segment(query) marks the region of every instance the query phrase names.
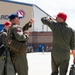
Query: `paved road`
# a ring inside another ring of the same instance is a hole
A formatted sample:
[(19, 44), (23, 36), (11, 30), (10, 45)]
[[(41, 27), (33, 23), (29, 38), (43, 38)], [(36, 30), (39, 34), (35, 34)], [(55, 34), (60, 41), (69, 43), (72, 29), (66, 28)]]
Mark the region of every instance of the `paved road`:
[[(49, 51), (48, 53), (46, 52), (43, 54), (41, 51), (40, 53), (28, 53), (27, 55), (29, 68), (29, 75), (50, 75), (51, 73), (51, 53)], [(69, 70), (72, 63), (73, 58), (71, 54), (71, 56), (70, 63), (67, 75), (69, 75)]]

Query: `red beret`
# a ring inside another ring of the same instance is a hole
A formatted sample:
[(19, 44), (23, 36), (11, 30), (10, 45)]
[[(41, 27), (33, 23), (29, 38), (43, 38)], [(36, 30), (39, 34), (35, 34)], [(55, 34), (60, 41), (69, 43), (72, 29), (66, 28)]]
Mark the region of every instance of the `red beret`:
[(67, 18), (67, 15), (64, 13), (60, 13), (62, 12), (58, 13), (56, 17), (62, 18), (65, 22)]
[(11, 26), (11, 23), (10, 22), (6, 22), (5, 21), (4, 26)]

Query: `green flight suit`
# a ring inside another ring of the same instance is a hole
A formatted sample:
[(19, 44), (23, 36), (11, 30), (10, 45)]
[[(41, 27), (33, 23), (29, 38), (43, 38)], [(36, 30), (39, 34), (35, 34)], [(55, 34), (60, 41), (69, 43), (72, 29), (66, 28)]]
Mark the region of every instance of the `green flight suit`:
[[(69, 63), (70, 55), (70, 48), (71, 50), (75, 49), (74, 38), (74, 34), (73, 30), (69, 27), (67, 25), (65, 22), (63, 23), (52, 22), (45, 17), (44, 17), (41, 19), (42, 23), (47, 25), (51, 28), (53, 37), (53, 42), (52, 46), (53, 44), (51, 55), (52, 60), (51, 58), (52, 66), (52, 75), (58, 75), (58, 71), (60, 74), (61, 75), (66, 75)], [(59, 67), (59, 72), (58, 70)]]
[[(8, 48), (6, 48), (7, 34), (7, 32), (4, 28), (3, 30), (0, 37), (0, 44), (5, 46), (4, 47), (3, 50), (4, 48), (4, 50), (1, 56), (0, 57), (0, 75), (15, 75), (15, 72), (12, 61), (11, 62), (10, 52)], [(1, 49), (1, 51), (2, 51), (2, 50)]]
[(4, 69), (6, 56), (4, 51), (0, 58), (0, 75), (4, 75)]
[[(18, 73), (18, 75), (28, 75), (28, 63), (26, 53), (26, 49), (25, 52), (17, 56), (16, 55), (11, 57), (13, 57), (13, 62), (15, 69), (16, 73)], [(13, 25), (9, 28), (8, 33), (8, 37), (13, 33), (17, 41), (22, 42), (20, 41), (24, 42), (26, 41), (27, 43), (28, 40), (28, 36), (25, 34), (24, 33), (25, 30), (28, 30), (29, 27), (28, 22), (23, 28), (20, 26), (15, 24), (11, 24)], [(16, 46), (16, 45), (15, 44), (15, 46)]]

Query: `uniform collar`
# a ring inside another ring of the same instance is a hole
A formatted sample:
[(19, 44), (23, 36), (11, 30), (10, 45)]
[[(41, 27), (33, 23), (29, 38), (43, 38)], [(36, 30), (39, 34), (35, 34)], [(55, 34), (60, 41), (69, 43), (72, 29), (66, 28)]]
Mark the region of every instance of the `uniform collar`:
[(58, 24), (65, 25), (67, 26), (67, 23), (63, 22)]
[(2, 30), (5, 32), (7, 32), (7, 30), (5, 29)]

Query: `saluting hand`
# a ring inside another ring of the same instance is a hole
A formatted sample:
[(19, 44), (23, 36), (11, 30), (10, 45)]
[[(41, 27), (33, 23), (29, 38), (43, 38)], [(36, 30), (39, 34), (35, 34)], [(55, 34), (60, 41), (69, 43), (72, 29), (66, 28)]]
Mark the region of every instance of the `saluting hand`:
[(36, 21), (33, 19), (34, 18), (30, 19), (29, 23), (34, 23)]

